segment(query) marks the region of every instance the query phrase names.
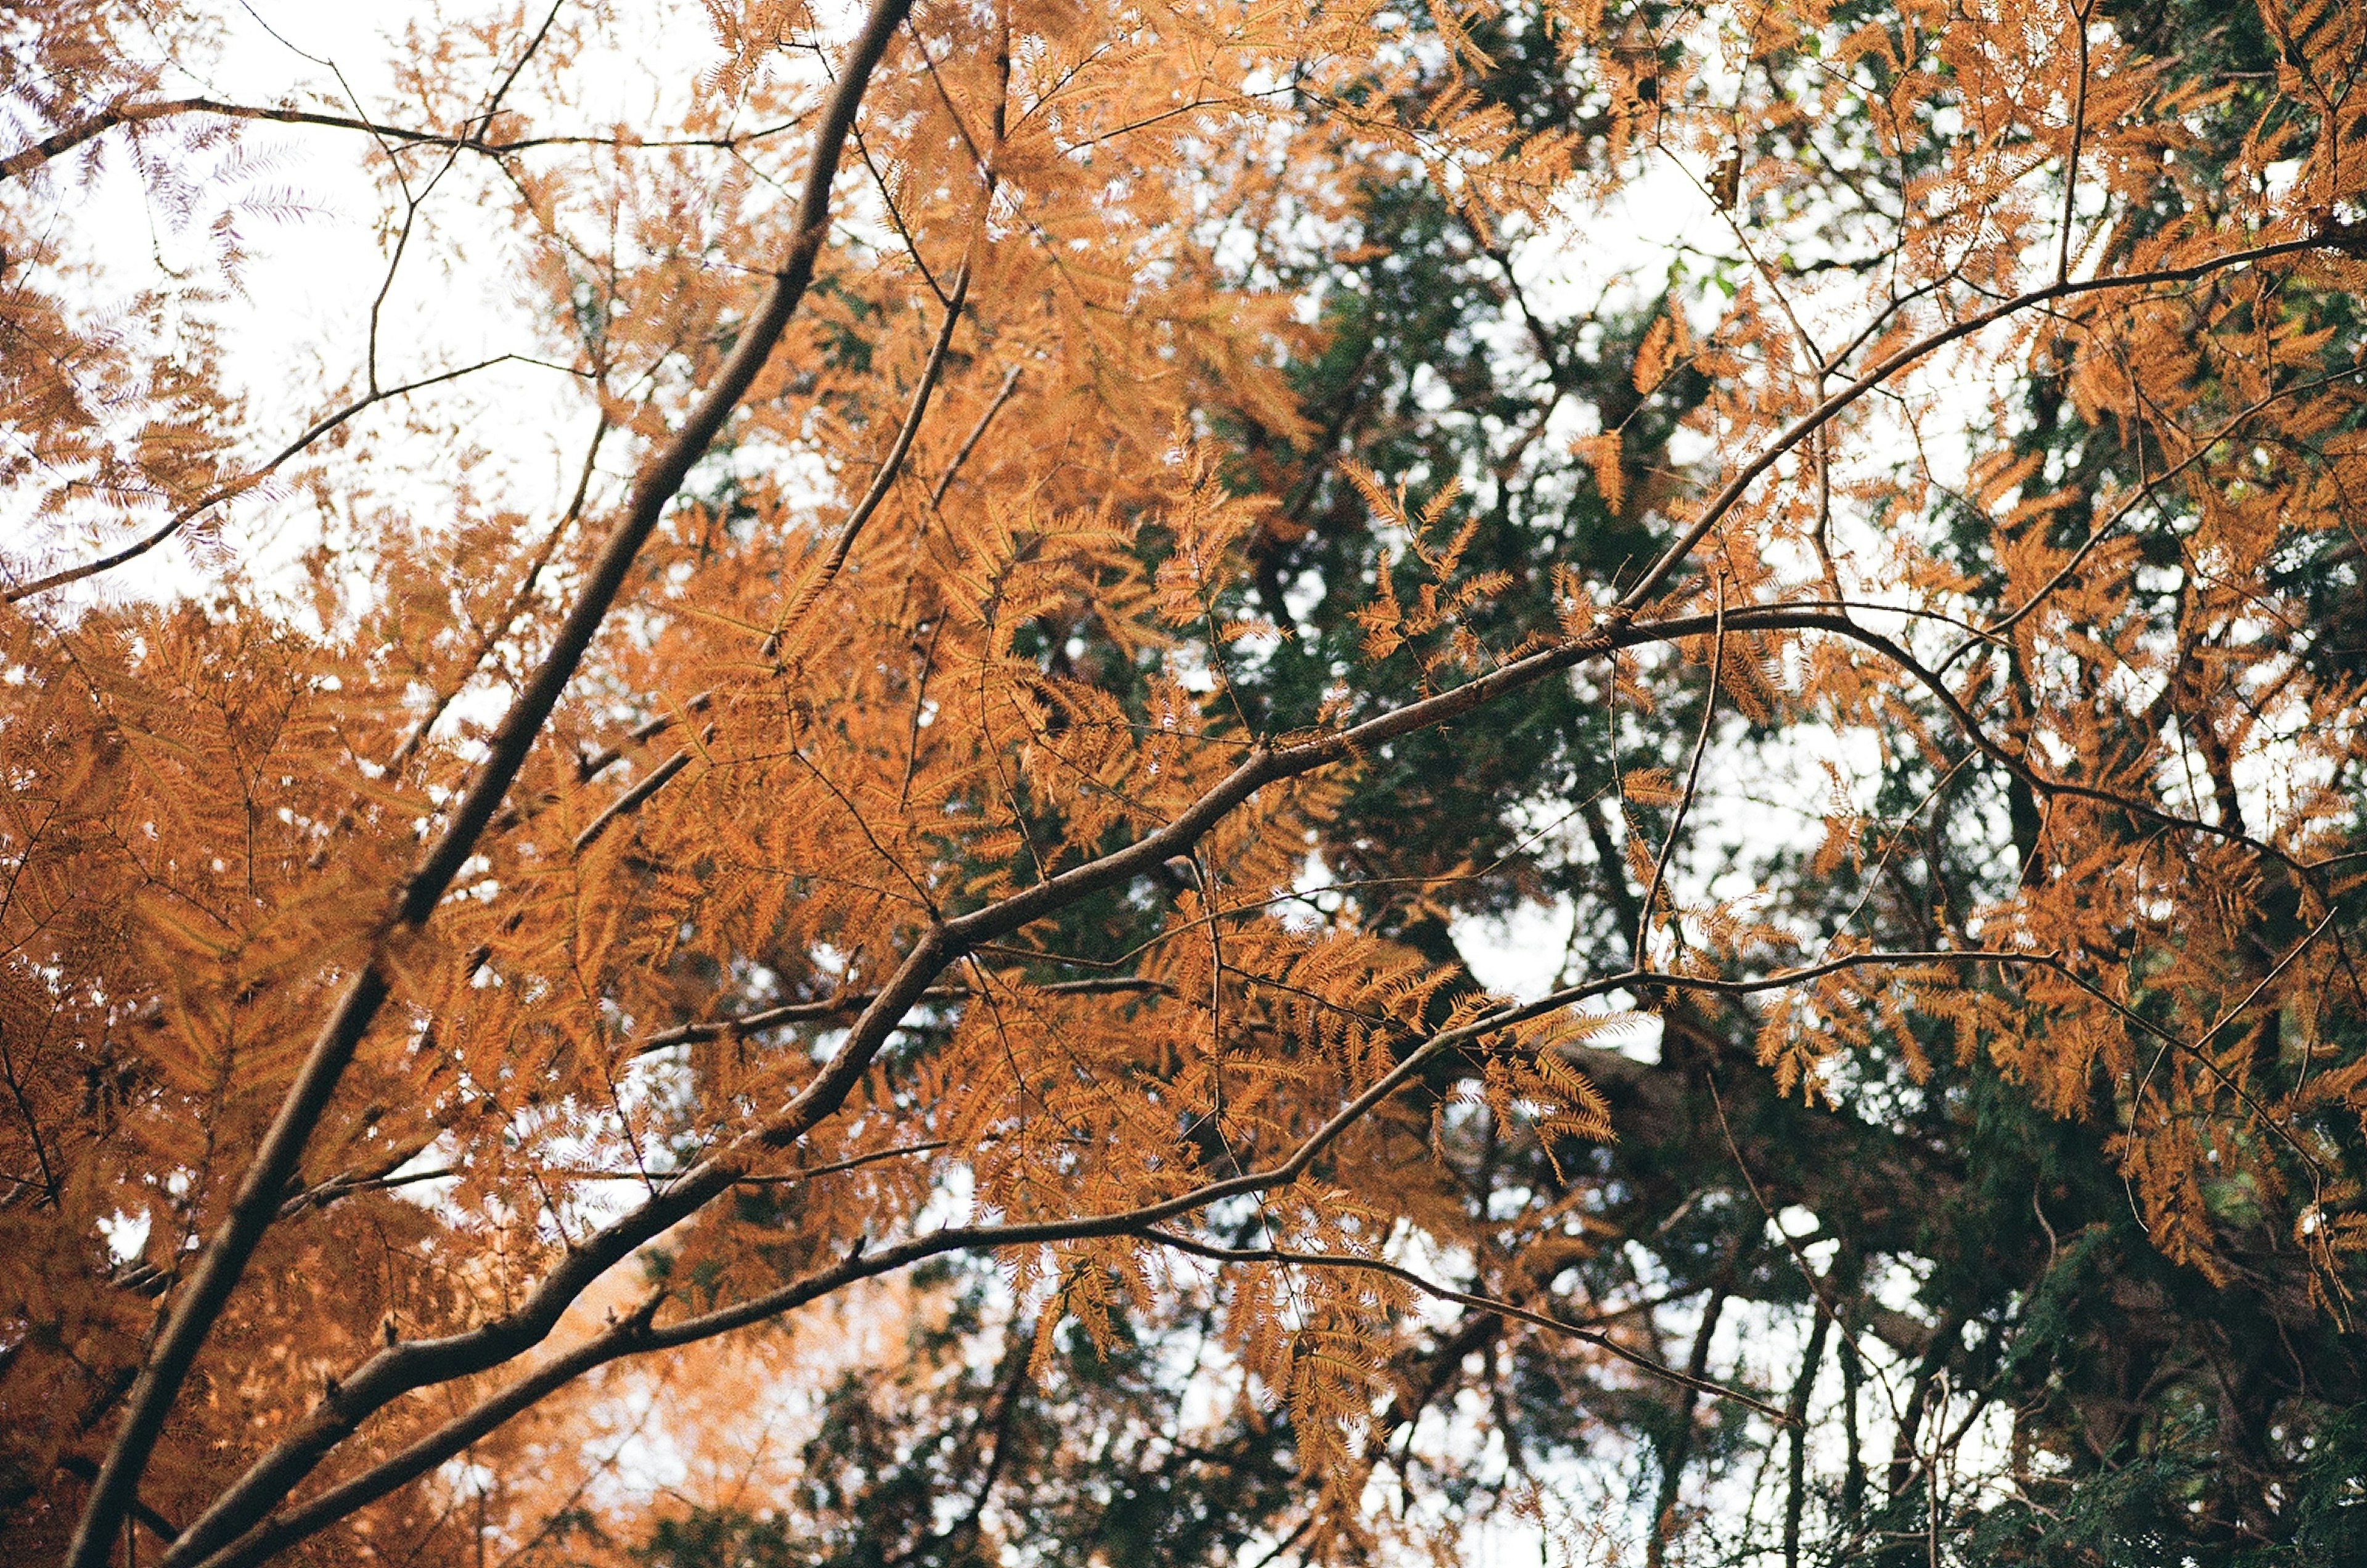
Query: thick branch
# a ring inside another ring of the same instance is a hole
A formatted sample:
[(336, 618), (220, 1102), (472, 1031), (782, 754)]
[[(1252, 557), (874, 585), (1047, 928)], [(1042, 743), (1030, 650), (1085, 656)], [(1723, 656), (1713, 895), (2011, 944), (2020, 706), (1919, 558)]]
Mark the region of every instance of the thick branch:
[[(751, 1300), (660, 1328), (643, 1315), (618, 1324), (536, 1370), (384, 1461), (298, 1507), (255, 1527), (200, 1562), (200, 1568), (242, 1568), (263, 1560), (426, 1473), (585, 1371), (626, 1356), (687, 1345), (768, 1319), (851, 1285), (948, 1253), (1140, 1235), (1172, 1246), (1180, 1240), (1153, 1227), (1230, 1197), (1263, 1192), (1296, 1180), (1336, 1140), (1442, 1055), (1548, 1010), (1548, 1000), (1507, 1008), (1426, 1039), (1274, 1167), (1205, 1184), (1175, 1196), (1113, 1213), (999, 1225), (950, 1226), (874, 1252), (860, 1247), (840, 1263)], [(334, 1427), (340, 1438), (356, 1424), (343, 1412), (359, 1394), (385, 1404), (397, 1363), (444, 1362), (447, 1378), (493, 1365), (528, 1347), (515, 1342), (527, 1318), (545, 1334), (560, 1311), (617, 1258), (617, 1242), (630, 1230), (653, 1235), (682, 1216), (681, 1202), (702, 1203), (735, 1180), (727, 1159), (699, 1167), (640, 1213), (610, 1227), (563, 1263), (511, 1318), (447, 1340), (416, 1342), (382, 1351), (325, 1400), (310, 1423), (224, 1495), (165, 1561), (165, 1568), (198, 1561), (187, 1542), (214, 1520), (206, 1547), (220, 1545), (226, 1502), (240, 1498), (240, 1525), (261, 1517), (274, 1504), (263, 1476), (285, 1473), (298, 1450)], [(1453, 1293), (1447, 1298), (1598, 1342), (1591, 1332), (1491, 1299)], [(1602, 1338), (1603, 1346), (1648, 1371), (1691, 1382), (1658, 1363)], [(1622, 976), (1557, 996), (1616, 987)], [(1355, 1265), (1396, 1272), (1394, 1265), (1357, 1258)], [(1781, 1423), (1782, 1413), (1750, 1399), (1752, 1406)], [(1718, 1384), (1701, 1385), (1719, 1395), (1748, 1399)]]
[[(912, 0), (878, 0), (852, 48), (822, 117), (787, 255), (732, 354), (680, 430), (654, 455), (636, 482), (629, 508), (602, 550), (551, 648), (497, 728), (480, 773), (396, 900), (395, 921), (422, 927), (474, 848), (628, 577), (632, 563), (668, 503), (758, 376), (811, 279), (826, 230), (830, 191), (861, 96)], [(181, 1386), (269, 1223), (315, 1125), (390, 988), (375, 954), (351, 980), (300, 1070), (245, 1175), (233, 1205), (180, 1295), (131, 1393), (124, 1417), (75, 1532), (66, 1568), (100, 1568)], [(231, 1533), (220, 1521), (228, 1495), (191, 1527), (176, 1550), (193, 1556)]]
[[(923, 933), (888, 983), (871, 998), (821, 1072), (775, 1118), (709, 1162), (684, 1174), (565, 1261), (512, 1316), (450, 1338), (398, 1347), (371, 1359), (306, 1423), (228, 1491), (189, 1531), (197, 1544), (170, 1559), (165, 1568), (178, 1568), (271, 1507), (374, 1410), (413, 1388), (484, 1371), (539, 1342), (569, 1303), (609, 1266), (734, 1184), (758, 1152), (791, 1145), (837, 1111), (862, 1080), (877, 1053), (962, 953), (1182, 853), (1264, 784), (1315, 770), (1380, 741), (1458, 715), (1610, 647), (1691, 633), (1683, 622), (1664, 626), (1614, 626), (1582, 640), (1532, 655), (1466, 684), (1353, 728), (1280, 750), (1262, 747), (1174, 820), (1131, 845)], [(1612, 990), (1666, 978), (1630, 972), (1565, 990), (1433, 1038), (1341, 1112), (1285, 1166), (1267, 1175), (1246, 1174), (1134, 1213), (1036, 1234), (1004, 1230), (985, 1246), (1117, 1234), (1293, 1179), (1332, 1140), (1437, 1055), (1480, 1035)], [(1846, 957), (1788, 979), (1704, 983), (1703, 988), (1739, 992), (1772, 987), (1872, 958)], [(2021, 955), (1925, 954), (1920, 961), (1951, 956), (2021, 962)], [(947, 1249), (973, 1243), (949, 1239)]]
[[(179, 1529), (168, 1517), (143, 1500), (136, 1500), (131, 1510), (132, 1517), (168, 1545), (178, 1538)], [(58, 1460), (58, 1469), (85, 1482), (95, 1481), (99, 1472), (99, 1465), (80, 1454), (66, 1454)]]
[[(1294, 1181), (1338, 1138), (1442, 1055), (1521, 1022), (1589, 998), (1644, 983), (1682, 985), (1735, 994), (1771, 989), (1869, 962), (2011, 961), (2021, 955), (1945, 952), (1847, 957), (1760, 980), (1715, 981), (1624, 973), (1563, 989), (1529, 1004), (1510, 1005), (1423, 1041), (1274, 1167), (1205, 1184), (1177, 1196), (1115, 1213), (1003, 1225), (949, 1227), (877, 1252), (859, 1251), (835, 1267), (749, 1302), (663, 1328), (624, 1323), (537, 1370), (393, 1458), (259, 1528), (204, 1562), (204, 1568), (255, 1562), (420, 1476), (585, 1371), (624, 1356), (680, 1346), (759, 1322), (850, 1284), (950, 1252), (1132, 1235), (1226, 1199), (1262, 1192)], [(252, 1469), (191, 1530), (208, 1529), (207, 1550), (262, 1516), (366, 1416), (412, 1388), (489, 1369), (538, 1343), (575, 1297), (617, 1260), (739, 1180), (744, 1146), (688, 1172), (644, 1206), (579, 1247), (509, 1317), (447, 1339), (408, 1343), (381, 1352), (346, 1378), (298, 1431)], [(1571, 1325), (1476, 1296), (1465, 1302), (1566, 1333)], [(1657, 1375), (1670, 1371), (1606, 1341), (1603, 1347)], [(198, 1561), (198, 1551), (185, 1548), (167, 1557), (165, 1568)], [(1719, 1396), (1745, 1397), (1711, 1383)]]
[[(445, 1340), (399, 1347), (372, 1359), (306, 1425), (253, 1468), (190, 1531), (209, 1547), (269, 1508), (375, 1409), (413, 1388), (481, 1371), (538, 1344), (571, 1302), (614, 1262), (730, 1187), (757, 1152), (791, 1145), (843, 1105), (911, 1010), (931, 995), (941, 974), (965, 953), (1181, 853), (1263, 784), (1315, 770), (1398, 735), (1455, 716), (1610, 648), (1713, 631), (1714, 621), (1697, 616), (1643, 626), (1614, 624), (1585, 638), (1535, 653), (1452, 690), (1345, 730), (1277, 750), (1261, 747), (1191, 807), (1138, 842), (922, 933), (887, 985), (869, 999), (832, 1057), (778, 1115), (710, 1162), (684, 1174), (556, 1269), (513, 1316)], [(1501, 1011), (1422, 1044), (1274, 1173), (1240, 1176), (1140, 1212), (1038, 1230), (1005, 1228), (988, 1239), (945, 1232), (943, 1248), (1116, 1235), (1294, 1178), (1319, 1151), (1439, 1054), (1486, 1033), (1603, 993), (1651, 983), (1736, 994), (1776, 987), (1857, 964), (1970, 961), (2062, 965), (2054, 955), (1941, 951), (1922, 953), (1848, 955), (1799, 972), (1754, 981), (1706, 981), (1632, 970)], [(1729, 629), (1754, 620), (1820, 626), (1871, 637), (1840, 616), (1772, 607), (1763, 615), (1730, 615)], [(194, 1548), (170, 1561), (169, 1568), (196, 1559)]]

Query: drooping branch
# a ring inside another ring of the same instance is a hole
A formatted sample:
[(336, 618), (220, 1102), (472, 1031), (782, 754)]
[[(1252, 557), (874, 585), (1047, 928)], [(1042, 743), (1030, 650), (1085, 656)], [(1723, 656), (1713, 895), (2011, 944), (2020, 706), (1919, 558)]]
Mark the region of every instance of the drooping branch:
[(1749, 1393), (1690, 1371), (1671, 1367), (1623, 1343), (1612, 1336), (1496, 1298), (1446, 1287), (1414, 1270), (1383, 1259), (1343, 1254), (1310, 1254), (1286, 1249), (1218, 1247), (1148, 1226), (1139, 1236), (1168, 1248), (1218, 1262), (1254, 1262), (1380, 1273), (1435, 1298), (1480, 1313), (1516, 1321), (1599, 1348), (1659, 1381), (1687, 1391), (1736, 1403), (1785, 1427), (1798, 1425), (1795, 1417)]
[(162, 525), (113, 552), (74, 567), (62, 569), (25, 584), (9, 588), (0, 598), (11, 604), (107, 572), (153, 551), (210, 509), (248, 494), (277, 474), (286, 464), (361, 413), (383, 402), (514, 362), (565, 369), (523, 355), (503, 354), (396, 386), (375, 389), (315, 422), (262, 464), (212, 488), (175, 513)]

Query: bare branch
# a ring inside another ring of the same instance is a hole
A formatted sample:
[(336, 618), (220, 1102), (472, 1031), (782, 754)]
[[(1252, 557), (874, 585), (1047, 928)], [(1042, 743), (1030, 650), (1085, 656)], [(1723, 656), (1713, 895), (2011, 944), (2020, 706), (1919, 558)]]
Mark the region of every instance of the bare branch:
[(467, 152), (499, 158), (538, 149), (558, 147), (599, 147), (627, 151), (678, 148), (733, 151), (800, 127), (803, 116), (734, 136), (651, 139), (573, 133), (492, 140), (485, 135), (491, 116), (482, 117), (474, 134), (456, 134), (386, 125), (356, 116), (282, 106), (245, 105), (198, 96), (169, 99), (119, 102), (0, 160), (0, 178), (24, 178), (44, 164), (119, 127), (143, 125), (188, 115), (354, 130), (397, 144)]
[(4, 600), (10, 604), (104, 573), (150, 552), (210, 509), (253, 491), (294, 457), (360, 413), (379, 403), (513, 362), (565, 369), (523, 355), (504, 354), (393, 387), (374, 390), (314, 423), (259, 467), (219, 485), (172, 515), (165, 524), (130, 545), (93, 561), (49, 574), (30, 583), (8, 589)]

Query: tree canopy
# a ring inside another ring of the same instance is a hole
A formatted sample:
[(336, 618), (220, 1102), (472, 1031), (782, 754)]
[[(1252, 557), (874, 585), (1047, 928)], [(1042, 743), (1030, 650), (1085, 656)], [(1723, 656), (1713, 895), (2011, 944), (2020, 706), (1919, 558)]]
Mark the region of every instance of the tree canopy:
[[(2333, 1564), (2367, 1560), (2367, 12), (2349, 0), (1313, 0), (547, 3), (428, 8), (328, 54), (247, 6), (63, 0), (8, 13), (0, 78), (0, 459), (17, 502), (0, 558), (0, 1538), (23, 1562), (726, 1565), (1545, 1561), (1644, 1564)], [(364, 215), (370, 262), (316, 321), (265, 285), (274, 256)]]

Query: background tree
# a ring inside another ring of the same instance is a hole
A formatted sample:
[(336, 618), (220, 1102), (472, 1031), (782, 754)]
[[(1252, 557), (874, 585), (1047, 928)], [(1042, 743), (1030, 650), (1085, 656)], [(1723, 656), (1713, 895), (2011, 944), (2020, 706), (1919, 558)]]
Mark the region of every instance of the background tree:
[[(2360, 124), (2366, 31), (2353, 7), (2075, 5), (934, 9), (886, 0), (858, 17), (715, 5), (683, 70), (680, 17), (565, 6), (411, 30), (375, 96), (335, 72), (253, 101), (212, 89), (223, 28), (129, 7), (64, 7), (26, 24), (7, 66), (6, 419), (28, 515), (6, 626), (5, 1371), (8, 1540), (29, 1559), (768, 1562), (1203, 1561), (1468, 1552), (1503, 1528), (1643, 1561), (2338, 1562), (2362, 1547), (2356, 1291), (2366, 1065), (2354, 968)], [(378, 182), (385, 273), (293, 431), (266, 436), (232, 364), (246, 225), (300, 214), (247, 149), (290, 134), (350, 140)], [(493, 257), (527, 299), (539, 342), (416, 364), (394, 315), (409, 278)], [(498, 482), (505, 375), (533, 372), (582, 426), (556, 500), (529, 512)], [(59, 214), (128, 179), (165, 219), (154, 260), (96, 253)], [(1695, 220), (1630, 268), (1564, 266), (1634, 212), (1689, 202)], [(1551, 979), (1509, 974), (1501, 932), (1553, 926), (1565, 946)], [(619, 129), (606, 106), (654, 62), (654, 109)], [(244, 544), (300, 516), (307, 547), (285, 564)]]

